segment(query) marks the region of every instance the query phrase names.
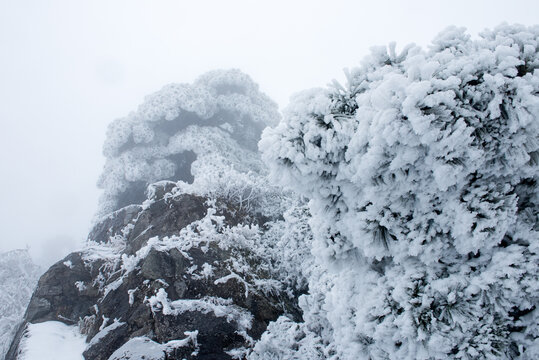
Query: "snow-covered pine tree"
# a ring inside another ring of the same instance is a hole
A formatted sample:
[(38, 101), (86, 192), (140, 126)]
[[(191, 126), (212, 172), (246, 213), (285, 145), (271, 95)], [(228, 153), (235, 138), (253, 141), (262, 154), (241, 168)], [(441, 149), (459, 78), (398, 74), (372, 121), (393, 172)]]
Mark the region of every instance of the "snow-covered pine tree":
[[(311, 295), (331, 326), (335, 358), (346, 359), (539, 358), (539, 280), (538, 196), (539, 132), (539, 27), (503, 26), (484, 31), (477, 40), (470, 39), (463, 29), (450, 28), (436, 37), (428, 51), (411, 45), (397, 55), (394, 45), (375, 49), (360, 67), (348, 73), (348, 85), (303, 92), (294, 98), (279, 126), (265, 131), (259, 145), (275, 179), (310, 198), (311, 226), (315, 234), (313, 251), (326, 275), (311, 281)], [(307, 320), (311, 317), (308, 302), (304, 301)]]
[[(102, 216), (128, 205), (142, 202), (146, 199), (145, 191), (151, 183), (164, 180), (192, 182), (207, 192), (216, 187), (226, 188), (250, 180), (242, 173), (263, 172), (256, 146), (263, 127), (278, 123), (280, 116), (276, 104), (258, 89), (258, 85), (247, 75), (237, 69), (211, 71), (201, 76), (192, 84), (170, 84), (148, 96), (135, 112), (116, 120), (109, 125), (103, 151), (107, 161), (97, 186), (103, 189), (98, 215)], [(225, 179), (219, 184), (218, 179)]]

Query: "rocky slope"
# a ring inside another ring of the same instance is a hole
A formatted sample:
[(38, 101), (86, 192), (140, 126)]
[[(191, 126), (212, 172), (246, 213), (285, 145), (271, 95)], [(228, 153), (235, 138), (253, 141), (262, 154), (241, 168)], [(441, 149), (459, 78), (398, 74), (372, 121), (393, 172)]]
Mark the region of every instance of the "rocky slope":
[[(85, 359), (136, 359), (141, 357), (140, 344), (149, 343), (159, 345), (159, 359), (218, 359), (241, 358), (261, 335), (269, 323), (285, 313), (296, 319), (300, 317), (296, 299), (303, 288), (285, 278), (287, 274), (266, 247), (271, 226), (263, 215), (239, 210), (235, 204), (222, 200), (213, 201), (197, 195), (177, 193), (178, 189), (173, 182), (162, 182), (154, 187), (153, 197), (141, 205), (129, 206), (113, 213), (95, 226), (89, 237), (89, 244), (84, 250), (71, 254), (51, 267), (41, 278), (25, 315), (25, 323), (57, 321), (78, 326), (87, 336), (88, 345), (84, 353)], [(6, 360), (16, 359), (24, 327), (22, 325)]]
[[(244, 359), (270, 323), (281, 315), (300, 321), (297, 297), (306, 290), (306, 280), (300, 269), (302, 254), (307, 252), (308, 245), (295, 239), (294, 232), (287, 231), (283, 216), (288, 208), (298, 206), (298, 200), (279, 189), (269, 185), (256, 146), (262, 128), (277, 121), (279, 117), (276, 107), (245, 74), (233, 70), (211, 72), (198, 79), (193, 85), (173, 84), (148, 97), (136, 112), (111, 124), (104, 147), (107, 162), (99, 183), (104, 190), (99, 212), (100, 218), (90, 233), (85, 247), (55, 264), (41, 278), (5, 360), (25, 360), (41, 346), (32, 339), (45, 329), (65, 329), (58, 322), (77, 327), (86, 337), (86, 347), (82, 354), (72, 355), (90, 360), (149, 359)], [(36, 326), (44, 322), (51, 326)]]

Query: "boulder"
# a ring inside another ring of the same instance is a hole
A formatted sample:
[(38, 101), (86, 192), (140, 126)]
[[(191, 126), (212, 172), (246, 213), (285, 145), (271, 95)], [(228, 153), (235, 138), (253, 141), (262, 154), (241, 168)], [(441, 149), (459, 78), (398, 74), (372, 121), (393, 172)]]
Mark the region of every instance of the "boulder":
[[(132, 205), (114, 212), (94, 226), (85, 249), (71, 254), (51, 267), (40, 279), (26, 312), (25, 323), (34, 323), (52, 320), (78, 325), (87, 336), (88, 345), (83, 357), (89, 360), (126, 359), (141, 359), (142, 344), (149, 344), (147, 358), (161, 354), (163, 359), (229, 359), (249, 349), (265, 330), (268, 324), (283, 314), (298, 319), (300, 315), (297, 303), (298, 292), (285, 291), (270, 256), (265, 256), (262, 245), (266, 218), (259, 214), (250, 214), (237, 210), (234, 204), (223, 199), (210, 201), (204, 197), (192, 194), (175, 194), (173, 183), (162, 182), (154, 186), (150, 199), (140, 205)], [(20, 340), (24, 329), (22, 325), (5, 360), (15, 360)]]

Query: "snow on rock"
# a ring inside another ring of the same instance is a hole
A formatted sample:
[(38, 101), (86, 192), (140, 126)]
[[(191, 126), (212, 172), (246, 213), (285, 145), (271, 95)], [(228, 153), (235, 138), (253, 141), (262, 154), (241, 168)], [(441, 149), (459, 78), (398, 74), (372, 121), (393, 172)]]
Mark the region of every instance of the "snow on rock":
[[(188, 331), (198, 331), (201, 337), (198, 346), (201, 356), (225, 356), (225, 351), (250, 347), (265, 329), (267, 323), (285, 312), (292, 318), (298, 317), (295, 305), (297, 294), (305, 289), (305, 283), (295, 271), (290, 270), (290, 257), (283, 258), (281, 246), (287, 246), (286, 242), (279, 242), (283, 232), (282, 220), (272, 221), (255, 212), (222, 198), (208, 199), (178, 191), (176, 186), (164, 182), (152, 185), (151, 197), (129, 221), (120, 221), (124, 228), (114, 228), (113, 234), (104, 228), (102, 233), (93, 232), (94, 239), (82, 253), (89, 266), (100, 271), (93, 283), (99, 293), (99, 307), (86, 315), (91, 342), (84, 354), (86, 358), (104, 359), (128, 340), (131, 333), (142, 334), (161, 344), (166, 344)], [(177, 358), (196, 358), (193, 346), (174, 350)], [(105, 337), (98, 335), (112, 326), (105, 320), (115, 318), (128, 324), (110, 330)], [(99, 261), (93, 253), (106, 254)], [(123, 216), (121, 211), (116, 216)]]
[(109, 358), (109, 360), (133, 360), (137, 359), (158, 360), (165, 360), (166, 353), (163, 344), (158, 343), (146, 337), (136, 337), (131, 339), (115, 351)]
[(98, 343), (112, 331), (113, 331), (120, 327), (125, 325), (125, 322), (122, 322), (117, 319), (113, 319), (115, 320), (109, 325), (105, 326), (103, 325), (106, 325), (106, 321), (103, 321), (103, 323), (101, 327), (100, 326), (100, 331), (94, 336), (88, 345), (88, 347), (90, 347)]
[[(132, 337), (146, 337), (168, 354), (167, 359), (227, 358), (227, 351), (236, 354), (252, 347), (271, 321), (283, 314), (298, 321), (297, 295), (305, 291), (306, 279), (295, 270), (300, 267), (297, 256), (308, 251), (307, 244), (298, 252), (291, 247), (299, 244), (298, 234), (284, 236), (288, 227), (272, 208), (247, 205), (233, 197), (223, 197), (221, 193), (212, 198), (184, 192), (185, 185), (167, 181), (152, 184), (144, 204), (128, 207), (112, 213), (94, 227), (84, 248), (53, 265), (42, 277), (30, 303), (25, 321), (30, 324), (50, 320), (55, 320), (78, 325), (89, 341), (83, 352), (84, 359), (105, 360), (125, 345)], [(281, 208), (295, 203), (283, 193), (275, 201)], [(184, 342), (186, 333), (199, 333), (196, 341)], [(299, 232), (307, 225), (297, 220), (291, 227)], [(12, 347), (13, 351), (8, 360), (16, 360), (13, 355), (22, 344), (15, 341)], [(258, 190), (275, 197), (272, 187)], [(120, 351), (117, 356), (129, 356)]]
[(150, 297), (147, 301), (153, 312), (160, 311), (165, 315), (172, 315), (176, 316), (186, 312), (200, 312), (205, 314), (210, 313), (217, 317), (224, 317), (229, 322), (233, 322), (237, 324), (240, 331), (246, 331), (252, 327), (253, 316), (246, 310), (233, 304), (232, 299), (225, 299), (211, 296), (207, 296), (200, 299), (182, 299), (170, 301), (165, 290), (162, 288), (157, 291), (156, 295)]
[(33, 263), (27, 250), (14, 250), (0, 254), (0, 359), (4, 357), (7, 352), (18, 325), (22, 322), (24, 313), (42, 270), (38, 266)]
[(166, 360), (168, 355), (181, 348), (189, 347), (193, 347), (196, 349), (190, 355), (196, 356), (198, 350), (197, 337), (198, 331), (188, 332), (183, 333), (188, 337), (178, 340), (172, 340), (163, 344), (158, 343), (146, 337), (136, 337), (129, 340), (112, 354), (108, 360), (137, 360), (141, 359), (152, 360)]
[(82, 353), (86, 347), (85, 336), (80, 334), (77, 326), (69, 326), (63, 323), (56, 321), (50, 321), (37, 324), (29, 324), (21, 342), (20, 348), (20, 353), (16, 360), (84, 360)]

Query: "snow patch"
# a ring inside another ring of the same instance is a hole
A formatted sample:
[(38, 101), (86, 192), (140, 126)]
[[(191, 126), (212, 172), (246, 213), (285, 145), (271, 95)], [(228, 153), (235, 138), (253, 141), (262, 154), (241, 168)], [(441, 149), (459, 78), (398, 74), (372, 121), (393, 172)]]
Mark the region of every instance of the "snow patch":
[(84, 360), (82, 353), (86, 347), (85, 336), (79, 333), (77, 326), (69, 326), (57, 321), (50, 321), (37, 324), (29, 324), (20, 345), (21, 352), (17, 360)]
[(154, 360), (165, 360), (167, 354), (178, 348), (187, 347), (192, 347), (195, 349), (191, 355), (195, 357), (198, 353), (198, 343), (197, 341), (198, 331), (193, 331), (191, 332), (183, 332), (188, 337), (178, 340), (172, 340), (164, 344), (160, 344), (146, 337), (136, 337), (131, 339), (114, 352), (109, 358), (109, 360), (137, 359)]

